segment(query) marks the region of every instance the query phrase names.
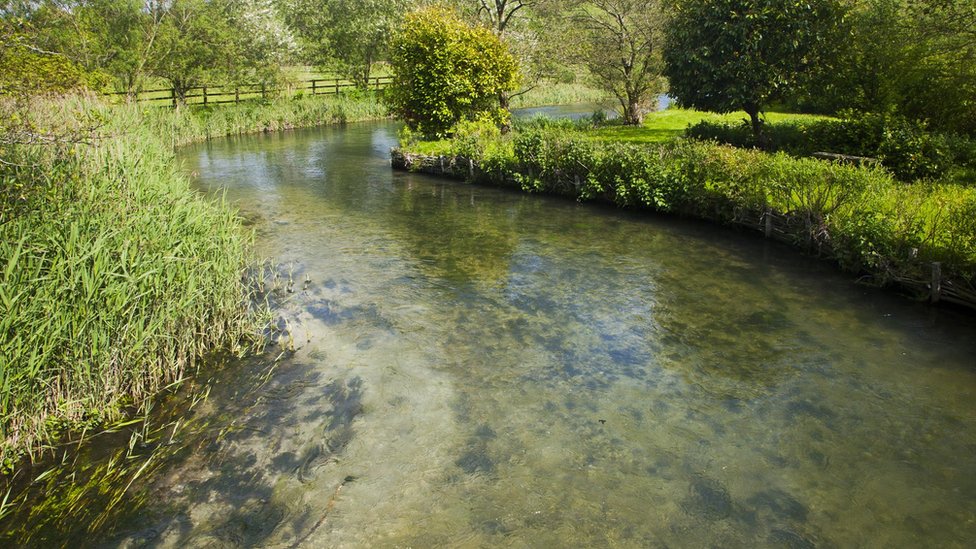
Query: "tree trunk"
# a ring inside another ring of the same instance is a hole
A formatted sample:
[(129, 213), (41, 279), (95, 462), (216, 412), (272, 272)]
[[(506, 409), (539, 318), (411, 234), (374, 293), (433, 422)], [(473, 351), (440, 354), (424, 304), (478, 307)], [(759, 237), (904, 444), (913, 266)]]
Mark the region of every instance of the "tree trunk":
[(188, 84), (181, 79), (177, 79), (172, 81), (174, 99), (176, 104), (174, 106), (178, 108), (187, 104), (186, 103), (188, 90)]
[(625, 125), (631, 125), (638, 126), (642, 124), (643, 120), (643, 112), (641, 106), (641, 102), (634, 92), (628, 91), (626, 97), (618, 97), (623, 109), (623, 117)]
[(631, 101), (628, 106), (625, 118), (625, 123), (629, 125), (640, 126), (643, 121), (643, 113), (639, 102)]
[(765, 150), (765, 137), (763, 133), (763, 123), (759, 115), (759, 108), (755, 105), (746, 105), (744, 109), (749, 116), (754, 139), (758, 147)]
[(510, 98), (508, 91), (499, 91), (499, 108), (509, 113), (501, 125), (500, 130), (502, 134), (506, 134), (511, 131)]

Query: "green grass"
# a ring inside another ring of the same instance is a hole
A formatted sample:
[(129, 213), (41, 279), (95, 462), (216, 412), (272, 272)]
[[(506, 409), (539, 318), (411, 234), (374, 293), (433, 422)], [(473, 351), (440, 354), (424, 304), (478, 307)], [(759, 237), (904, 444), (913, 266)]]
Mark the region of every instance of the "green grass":
[[(721, 123), (738, 122), (748, 120), (748, 115), (743, 111), (723, 114), (676, 108), (671, 108), (666, 110), (649, 113), (641, 127), (617, 125), (603, 127), (587, 133), (588, 137), (594, 140), (639, 144), (662, 143), (681, 136), (687, 127), (702, 121)], [(822, 116), (771, 112), (766, 114), (766, 122), (773, 123), (800, 121), (811, 121), (827, 118)]]
[[(644, 123), (639, 127), (614, 124), (586, 130), (583, 135), (589, 140), (596, 141), (635, 144), (660, 144), (682, 137), (686, 128), (701, 121), (708, 121), (725, 123), (742, 121), (748, 117), (744, 112), (738, 112), (723, 114), (704, 112), (688, 109), (673, 108), (650, 113), (645, 118)], [(409, 144), (410, 153), (430, 155), (447, 155), (452, 153), (453, 145), (450, 139), (422, 140)], [(828, 118), (823, 116), (785, 113), (767, 113), (766, 120), (770, 123), (811, 121)]]
[[(210, 137), (384, 117), (385, 112), (373, 96), (341, 96), (242, 104), (218, 108), (163, 109), (134, 105), (110, 105), (96, 98), (38, 99), (21, 109), (11, 101), (0, 102), (3, 123), (0, 144), (0, 468), (11, 468), (21, 456), (53, 442), (60, 432), (117, 420), (145, 399), (192, 372), (214, 351), (241, 353), (258, 340), (246, 273), (251, 260), (251, 239), (230, 207), (195, 192), (173, 158), (175, 146)], [(59, 136), (51, 142), (18, 138), (32, 135)]]
[(453, 144), (452, 140), (448, 139), (443, 139), (439, 140), (423, 140), (412, 143), (409, 147), (410, 152), (418, 154), (429, 155), (434, 156), (450, 154)]

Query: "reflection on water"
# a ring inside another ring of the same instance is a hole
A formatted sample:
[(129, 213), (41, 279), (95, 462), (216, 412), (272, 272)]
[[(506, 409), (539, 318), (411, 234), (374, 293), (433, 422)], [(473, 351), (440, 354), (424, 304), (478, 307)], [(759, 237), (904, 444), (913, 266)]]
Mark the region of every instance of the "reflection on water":
[(261, 255), (275, 257), (290, 276), (311, 283), (288, 297), (279, 311), (299, 350), (263, 379), (252, 362), (221, 372), (209, 400), (193, 413), (208, 420), (153, 477), (136, 482), (131, 493), (149, 495), (88, 541), (106, 545), (179, 547), (246, 546), (516, 546), (733, 547), (968, 546), (976, 533), (976, 326), (971, 320), (854, 285), (830, 268), (754, 237), (669, 218), (653, 218), (389, 171), (387, 152), (396, 135), (393, 125), (370, 124), (214, 142), (183, 151), (187, 167), (209, 193), (224, 191), (256, 229)]

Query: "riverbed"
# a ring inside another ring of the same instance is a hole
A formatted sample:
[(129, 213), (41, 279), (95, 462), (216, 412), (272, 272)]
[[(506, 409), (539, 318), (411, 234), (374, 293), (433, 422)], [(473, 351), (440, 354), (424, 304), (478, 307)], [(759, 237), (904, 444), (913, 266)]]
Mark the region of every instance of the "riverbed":
[(383, 122), (218, 140), (183, 149), (179, 156), (203, 193), (226, 196), (255, 231), (258, 255), (274, 259), (266, 280), (278, 330), (266, 357), (227, 366), (214, 376), (208, 398), (192, 410), (202, 427), (170, 443), (182, 446), (154, 465), (154, 474), (136, 478), (106, 526), (82, 535), (43, 522), (41, 540), (101, 546), (204, 547), (570, 547), (968, 547), (976, 532), (976, 322), (964, 313), (934, 308), (858, 284), (827, 264), (749, 234), (675, 218), (652, 216), (391, 171), (388, 154), (396, 139), (396, 125)]

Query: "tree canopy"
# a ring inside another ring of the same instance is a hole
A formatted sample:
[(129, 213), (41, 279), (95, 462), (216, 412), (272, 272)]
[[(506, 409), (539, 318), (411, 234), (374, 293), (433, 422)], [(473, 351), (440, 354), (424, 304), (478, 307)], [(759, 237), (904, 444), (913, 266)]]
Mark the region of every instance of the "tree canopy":
[(365, 90), (368, 86), (369, 80), (376, 64), (387, 59), (389, 37), (393, 28), (415, 0), (345, 0), (341, 2), (322, 0), (294, 0), (285, 7), (287, 21), (300, 37), (305, 59), (317, 66), (332, 68)]
[(667, 27), (664, 55), (666, 75), (670, 84), (670, 92), (680, 104), (706, 110), (729, 112), (741, 109), (748, 113), (756, 138), (761, 132), (760, 114), (772, 101), (782, 98), (795, 89), (801, 74), (818, 61), (818, 54), (840, 15), (839, 6), (832, 0), (811, 0), (800, 2), (793, 0), (673, 0), (673, 15)]
[(394, 82), (384, 95), (393, 112), (414, 129), (431, 136), (445, 135), (460, 121), (488, 117), (501, 125), (509, 114), (498, 107), (498, 94), (518, 86), (518, 63), (503, 42), (488, 29), (467, 24), (453, 11), (439, 7), (431, 7), (411, 12), (394, 32), (391, 43), (391, 57)]
[(620, 103), (625, 123), (638, 125), (642, 122), (645, 111), (652, 109), (651, 101), (664, 87), (661, 58), (663, 42), (662, 30), (664, 18), (660, 3), (655, 0), (596, 0), (582, 3), (575, 12), (573, 19), (583, 31), (584, 41), (580, 49), (581, 59), (599, 87), (611, 93)]

